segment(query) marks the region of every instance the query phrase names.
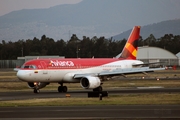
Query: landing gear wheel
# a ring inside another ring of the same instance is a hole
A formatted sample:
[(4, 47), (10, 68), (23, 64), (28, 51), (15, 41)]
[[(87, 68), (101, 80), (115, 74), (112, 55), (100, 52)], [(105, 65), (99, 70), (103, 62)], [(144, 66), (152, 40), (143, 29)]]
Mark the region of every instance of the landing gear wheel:
[(59, 86), (58, 88), (58, 92), (61, 92), (59, 93), (64, 92), (64, 93), (67, 92), (68, 88), (67, 90), (67, 86)]
[(40, 91), (36, 89), (34, 89), (34, 93), (39, 93)]
[(61, 94), (62, 90), (62, 86), (59, 86), (58, 88), (58, 92), (60, 92)]
[(67, 86), (63, 86), (62, 88), (62, 92), (66, 93), (67, 91)]
[(102, 86), (99, 86), (98, 89), (99, 92), (103, 91), (103, 90)]
[(93, 92), (101, 92), (103, 90), (102, 86), (100, 86), (94, 89), (93, 88)]

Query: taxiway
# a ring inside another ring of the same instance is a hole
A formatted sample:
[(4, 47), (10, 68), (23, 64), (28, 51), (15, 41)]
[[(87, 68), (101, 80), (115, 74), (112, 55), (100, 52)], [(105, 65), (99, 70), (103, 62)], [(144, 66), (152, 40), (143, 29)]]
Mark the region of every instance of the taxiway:
[[(88, 92), (92, 91), (93, 90), (88, 90), (84, 91), (82, 90), (70, 91), (66, 93), (59, 93), (56, 91), (46, 91), (42, 90), (39, 94), (35, 94), (30, 90), (28, 91), (18, 91), (4, 92), (0, 92), (0, 101), (11, 100), (23, 100), (27, 99), (42, 98), (62, 98), (66, 96), (66, 94), (70, 94), (72, 98), (73, 97), (88, 97)], [(109, 95), (129, 94), (136, 93), (172, 93), (177, 92), (175, 93), (180, 93), (180, 88), (170, 88), (152, 87), (138, 87), (134, 88), (128, 88), (124, 89), (116, 88), (108, 90), (108, 89), (104, 91), (107, 91)]]
[(138, 118), (142, 120), (145, 119), (163, 119), (169, 119), (180, 118), (180, 105), (148, 105), (126, 105), (112, 106), (108, 106), (104, 105), (106, 106), (63, 106), (51, 107), (53, 106), (41, 107), (38, 106), (34, 107), (1, 107), (0, 110), (0, 119), (3, 120), (11, 119), (16, 120), (22, 119), (25, 120), (25, 119), (32, 120), (51, 120), (55, 119), (78, 120), (86, 120), (84, 119), (93, 120), (100, 120), (98, 119), (105, 120), (109, 120), (130, 119), (136, 119)]
[[(180, 105), (96, 105), (98, 106), (93, 105), (93, 106), (88, 105), (86, 106), (39, 106), (17, 107), (19, 106), (13, 107), (0, 107), (0, 119), (3, 120), (12, 120), (10, 119), (17, 120), (21, 119), (28, 120), (47, 120), (52, 119), (50, 120), (56, 119), (79, 120), (79, 119), (84, 120), (84, 119), (93, 120), (103, 119), (106, 120), (112, 120), (127, 119), (131, 119), (138, 118), (142, 120), (147, 118), (154, 119), (180, 119)], [(59, 93), (56, 91), (42, 91), (38, 94), (35, 94), (30, 91), (17, 91), (13, 92), (0, 92), (0, 101), (17, 100), (25, 99), (44, 98), (63, 98), (68, 93)], [(180, 88), (147, 88), (141, 87), (139, 88), (123, 89), (107, 90), (110, 95), (124, 94), (143, 93), (159, 93), (157, 92), (174, 93), (172, 92), (180, 93)], [(84, 91), (78, 90), (80, 91), (69, 91), (68, 94), (71, 94), (72, 97), (87, 97), (87, 92), (89, 91)]]

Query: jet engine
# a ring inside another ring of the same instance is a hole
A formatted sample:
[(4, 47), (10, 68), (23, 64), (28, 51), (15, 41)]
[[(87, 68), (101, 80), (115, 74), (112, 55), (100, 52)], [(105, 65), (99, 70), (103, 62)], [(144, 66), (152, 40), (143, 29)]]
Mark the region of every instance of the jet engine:
[(38, 90), (45, 87), (45, 86), (49, 84), (50, 83), (40, 82), (28, 82), (28, 85), (30, 88)]
[(82, 78), (81, 77), (80, 83), (83, 88), (87, 89), (91, 88), (92, 89), (99, 87), (101, 84), (101, 82), (99, 78), (98, 77), (86, 76)]

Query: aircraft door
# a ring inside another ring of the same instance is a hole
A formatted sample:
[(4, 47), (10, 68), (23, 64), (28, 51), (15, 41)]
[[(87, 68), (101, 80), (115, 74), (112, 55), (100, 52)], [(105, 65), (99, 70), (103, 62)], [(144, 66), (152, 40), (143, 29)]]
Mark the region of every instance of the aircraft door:
[(47, 66), (45, 62), (43, 61), (40, 62), (43, 69), (47, 69)]
[(81, 65), (79, 64), (77, 64), (76, 67), (77, 69), (81, 69)]
[(43, 74), (48, 74), (48, 71), (46, 70), (47, 68), (47, 64), (43, 61), (40, 62), (43, 69)]

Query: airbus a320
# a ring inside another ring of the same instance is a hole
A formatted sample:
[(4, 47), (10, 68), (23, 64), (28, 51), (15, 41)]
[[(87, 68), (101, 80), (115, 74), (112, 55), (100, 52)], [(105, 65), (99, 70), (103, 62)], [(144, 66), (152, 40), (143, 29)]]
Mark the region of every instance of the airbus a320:
[(94, 91), (101, 91), (103, 90), (102, 85), (103, 81), (113, 76), (131, 74), (150, 72), (152, 72), (156, 70), (162, 70), (165, 68), (155, 68), (143, 67), (144, 62), (137, 60), (136, 60), (138, 45), (138, 41), (140, 33), (140, 26), (135, 26), (132, 31), (119, 58), (76, 58), (68, 59), (64, 58), (54, 59), (49, 58), (45, 59), (36, 59), (28, 61), (23, 64), (21, 68), (17, 69), (17, 77), (22, 81), (27, 82), (29, 87), (33, 89), (34, 93), (38, 93), (40, 89), (51, 83), (57, 83), (61, 85), (58, 88), (58, 92), (67, 92), (68, 89), (67, 86), (63, 86), (63, 83), (80, 83), (81, 87), (85, 89), (91, 89)]

